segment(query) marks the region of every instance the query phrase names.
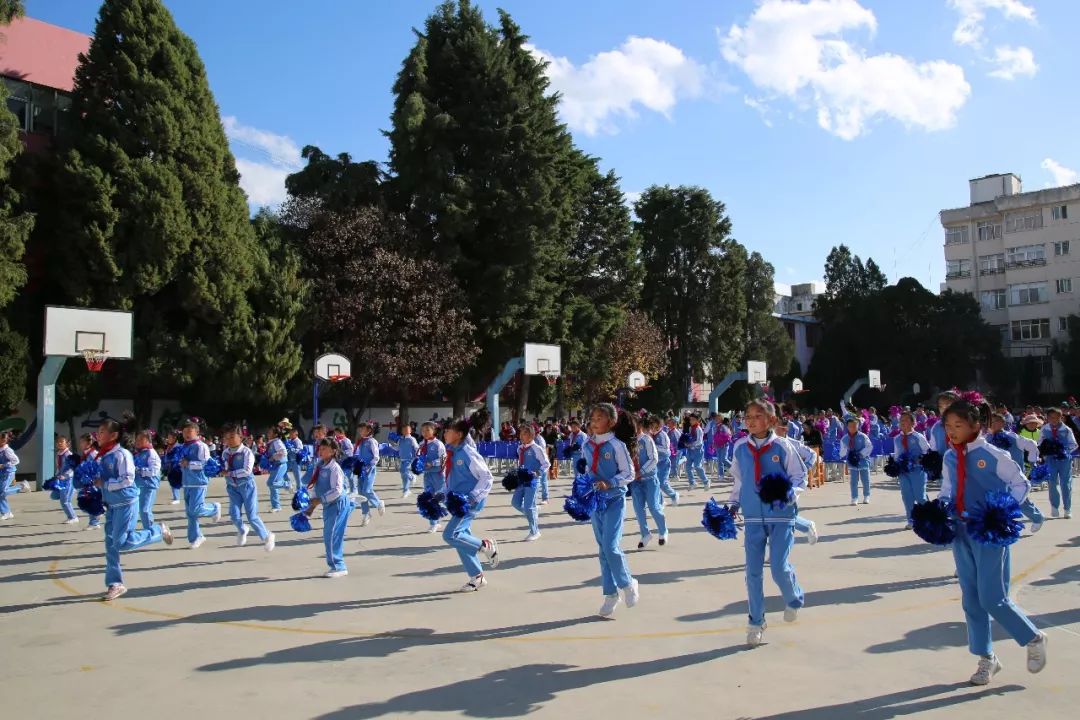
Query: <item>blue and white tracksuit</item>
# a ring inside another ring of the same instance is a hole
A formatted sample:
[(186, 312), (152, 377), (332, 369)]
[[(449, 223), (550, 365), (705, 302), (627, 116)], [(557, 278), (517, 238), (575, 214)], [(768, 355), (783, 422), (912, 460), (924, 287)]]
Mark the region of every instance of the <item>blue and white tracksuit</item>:
[(576, 473), (576, 468), (577, 460), (583, 456), (583, 447), (588, 438), (584, 432), (578, 431), (572, 431), (567, 438), (569, 455), (571, 466), (570, 472), (573, 477)]
[[(870, 458), (873, 448), (870, 438), (862, 432), (858, 432), (853, 436), (846, 432), (840, 437), (840, 455), (844, 463), (848, 465), (852, 500), (856, 500), (858, 496), (858, 489), (861, 481), (864, 499), (868, 499), (870, 495)], [(851, 466), (847, 461), (851, 449), (858, 452), (860, 459), (858, 466)]]
[(703, 486), (707, 489), (711, 486), (704, 470), (704, 431), (700, 424), (689, 428), (689, 441), (686, 446), (687, 468), (687, 474), (690, 489), (695, 487), (695, 477), (699, 478)]
[[(913, 470), (901, 474), (898, 479), (907, 522), (911, 523), (911, 513), (914, 505), (926, 500), (927, 475), (920, 465)], [(926, 438), (921, 433), (915, 432), (908, 434), (901, 433), (893, 438), (894, 450), (892, 454), (894, 459), (899, 460), (902, 455), (906, 455), (914, 460), (918, 460), (929, 451), (929, 444)]]
[(183, 444), (181, 460), (187, 462), (187, 466), (182, 468), (184, 497), (187, 522), (187, 540), (192, 543), (202, 536), (198, 518), (215, 517), (220, 510), (220, 505), (216, 503), (205, 503), (208, 480), (203, 469), (210, 456), (208, 446), (200, 440), (194, 440)]
[(343, 557), (344, 538), (348, 522), (353, 506), (346, 491), (346, 482), (344, 472), (335, 459), (327, 463), (318, 465), (315, 483), (315, 492), (323, 506), (323, 532), (325, 555), (328, 566), (331, 571), (347, 571)]
[(153, 448), (147, 448), (140, 451), (134, 456), (135, 474), (135, 483), (139, 493), (138, 504), (139, 518), (144, 530), (151, 530), (154, 524), (154, 518), (153, 509), (159, 487), (161, 474), (161, 458)]
[[(80, 455), (80, 463), (89, 460), (96, 460), (98, 457), (98, 451), (92, 448)], [(102, 525), (104, 514), (102, 515), (93, 515), (89, 516), (88, 528), (94, 528)]]
[(15, 477), (16, 469), (19, 463), (19, 458), (9, 445), (4, 445), (0, 450), (0, 515), (10, 514), (10, 507), (7, 497), (20, 492), (22, 486), (15, 484)]
[(60, 502), (61, 508), (68, 520), (73, 520), (77, 518), (73, 502), (75, 495), (75, 490), (73, 481), (74, 477), (74, 470), (69, 468), (65, 469), (68, 458), (74, 455), (69, 448), (57, 454), (57, 473), (56, 477), (66, 482), (66, 490), (61, 493)]
[(360, 440), (355, 450), (354, 455), (360, 463), (364, 463), (362, 470), (358, 469), (356, 473), (358, 478), (360, 495), (365, 499), (361, 502), (361, 510), (364, 515), (369, 515), (371, 507), (380, 507), (382, 503), (375, 491), (374, 484), (376, 477), (376, 466), (380, 456), (378, 442), (371, 436)]
[(761, 478), (771, 474), (782, 474), (790, 480), (796, 496), (806, 488), (806, 469), (796, 449), (786, 438), (780, 438), (771, 432), (764, 438), (744, 437), (735, 444), (732, 471), (734, 485), (728, 502), (739, 504), (744, 521), (744, 545), (750, 626), (765, 627), (765, 601), (763, 583), (763, 572), (767, 548), (772, 576), (788, 607), (799, 608), (804, 605), (804, 595), (789, 559), (794, 542), (794, 524), (798, 509), (795, 501), (780, 509), (764, 504), (759, 497), (758, 488)]
[(1047, 423), (1041, 430), (1040, 441), (1048, 439), (1057, 439), (1064, 446), (1065, 454), (1064, 459), (1043, 457), (1050, 470), (1048, 485), (1051, 506), (1056, 512), (1062, 505), (1067, 513), (1071, 511), (1072, 489), (1072, 477), (1071, 472), (1072, 454), (1078, 447), (1077, 441), (1071, 429), (1062, 423), (1056, 426)]
[(236, 448), (226, 447), (222, 453), (222, 463), (225, 471), (226, 487), (230, 501), (229, 516), (238, 532), (243, 532), (244, 526), (242, 514), (246, 513), (249, 522), (263, 542), (269, 537), (269, 533), (258, 513), (257, 487), (253, 473), (256, 457), (251, 449), (242, 444)]
[(288, 468), (288, 451), (284, 442), (279, 438), (274, 438), (269, 443), (265, 452), (270, 466), (268, 478), (266, 482), (269, 492), (269, 497), (272, 510), (279, 510), (281, 506), (279, 491), (287, 488), (289, 484), (287, 476)]
[(584, 452), (594, 482), (604, 481), (612, 486), (607, 491), (595, 490), (602, 502), (606, 500), (606, 505), (592, 514), (592, 524), (598, 549), (602, 589), (605, 596), (616, 595), (619, 589), (625, 589), (631, 585), (632, 577), (624, 554), (620, 546), (625, 515), (625, 499), (626, 487), (634, 478), (633, 464), (626, 445), (610, 432), (593, 436), (585, 445)]
[(672, 461), (671, 476), (678, 479), (679, 475), (679, 466), (685, 463), (686, 450), (679, 448), (679, 443), (682, 433), (678, 428), (667, 428), (663, 431), (668, 435)]
[(679, 496), (670, 483), (670, 477), (672, 466), (672, 456), (670, 450), (670, 437), (665, 429), (661, 429), (657, 434), (652, 436), (657, 452), (657, 480), (660, 492), (677, 504)]
[(473, 446), (463, 442), (460, 446), (446, 445), (447, 491), (459, 493), (468, 499), (471, 511), (463, 517), (451, 516), (443, 531), (443, 539), (450, 546), (456, 549), (465, 571), (470, 579), (482, 574), (481, 563), (477, 556), (483, 545), (482, 540), (471, 534), (471, 524), (483, 508), (493, 483), (493, 478), (485, 460)]
[(135, 464), (131, 453), (123, 447), (116, 445), (97, 459), (101, 467), (102, 498), (106, 507), (104, 532), (106, 562), (105, 587), (123, 583), (123, 576), (120, 564), (120, 553), (134, 550), (162, 540), (161, 524), (152, 525), (149, 529), (137, 530), (139, 497), (140, 492), (135, 479)]
[[(1004, 449), (1023, 471), (1028, 463), (1037, 463), (1040, 457), (1038, 447), (1031, 439), (1006, 430), (1004, 434), (1010, 439), (1010, 446)], [(1043, 523), (1045, 519), (1041, 511), (1032, 501), (1029, 494), (1021, 504), (1021, 511), (1032, 523), (1039, 524)]]
[(795, 441), (801, 441), (803, 430), (802, 424), (793, 419), (788, 421), (787, 428), (788, 438)]
[(412, 469), (412, 464), (413, 460), (416, 456), (419, 446), (417, 440), (411, 435), (402, 435), (398, 442), (399, 470), (402, 482), (402, 491), (405, 492), (409, 490), (415, 478)]
[(303, 449), (303, 443), (299, 437), (283, 440), (287, 451), (287, 473), (293, 476), (295, 489), (300, 490), (302, 479), (301, 469), (297, 457), (297, 453)]
[(948, 439), (943, 420), (939, 420), (930, 430), (928, 441), (930, 449), (944, 456), (945, 452), (949, 449)]
[(515, 489), (511, 501), (512, 507), (523, 514), (527, 520), (530, 534), (539, 534), (539, 515), (537, 507), (538, 499), (537, 495), (540, 490), (541, 478), (545, 477), (550, 467), (550, 462), (544, 449), (533, 441), (528, 444), (521, 444), (518, 449), (519, 459), (519, 466), (531, 471), (536, 478), (527, 485), (520, 485)]
[[(549, 486), (548, 488), (549, 479), (548, 474), (544, 473), (539, 479), (541, 500), (547, 502), (549, 498)], [(540, 433), (540, 430), (534, 428), (534, 443), (547, 455), (547, 442)], [(550, 469), (550, 460), (548, 465)]]
[[(169, 460), (169, 451), (173, 448), (167, 447), (162, 460), (162, 474), (167, 481), (173, 469), (172, 463)], [(170, 484), (171, 496), (173, 501), (181, 499), (182, 487), (173, 487), (171, 483)]]
[[(418, 454), (423, 460), (423, 475), (424, 491), (436, 494), (445, 491), (445, 478), (446, 448), (440, 440), (433, 438), (422, 443), (418, 450)], [(438, 526), (438, 521), (430, 521), (430, 527)]]
[(659, 451), (651, 435), (642, 432), (637, 439), (638, 461), (638, 477), (629, 483), (632, 501), (639, 527), (642, 540), (651, 534), (648, 527), (646, 513), (646, 507), (653, 519), (661, 538), (667, 538), (667, 525), (662, 503), (658, 477)]
[[(789, 443), (793, 445), (808, 474), (809, 472), (820, 459), (816, 452), (801, 441), (788, 439)], [(801, 532), (809, 534), (813, 523), (800, 515), (796, 514), (793, 525), (795, 530)]]
[(1030, 620), (1009, 598), (1011, 554), (1008, 546), (987, 545), (977, 542), (969, 535), (962, 513), (971, 511), (982, 505), (988, 492), (1007, 491), (1019, 502), (1023, 502), (1029, 490), (1029, 483), (1019, 467), (1008, 454), (980, 437), (963, 447), (964, 477), (961, 485), (957, 448), (950, 448), (944, 455), (940, 498), (954, 501), (961, 516), (956, 523), (953, 549), (967, 627), (970, 653), (981, 656), (992, 656), (991, 617), (998, 622), (1019, 645), (1023, 646), (1034, 640), (1039, 633)]
[[(346, 436), (342, 435), (341, 437), (336, 438), (339, 445), (339, 458), (345, 458), (354, 456), (354, 445)], [(352, 470), (346, 470), (342, 468), (346, 479), (346, 483), (350, 494), (356, 494), (358, 490), (359, 484), (357, 476)]]

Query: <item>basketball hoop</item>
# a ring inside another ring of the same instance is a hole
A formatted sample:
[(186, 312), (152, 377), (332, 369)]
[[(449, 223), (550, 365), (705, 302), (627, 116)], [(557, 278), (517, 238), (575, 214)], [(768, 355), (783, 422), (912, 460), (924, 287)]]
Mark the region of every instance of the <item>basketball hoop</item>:
[(556, 384), (559, 377), (559, 373), (550, 371), (542, 371), (540, 374), (546, 381), (549, 386), (553, 386)]
[(349, 379), (351, 375), (339, 374), (337, 375), (331, 375), (326, 379), (331, 383), (338, 383)]
[(88, 371), (92, 373), (98, 373), (102, 370), (107, 358), (107, 351), (92, 349), (82, 350), (82, 354), (86, 363)]

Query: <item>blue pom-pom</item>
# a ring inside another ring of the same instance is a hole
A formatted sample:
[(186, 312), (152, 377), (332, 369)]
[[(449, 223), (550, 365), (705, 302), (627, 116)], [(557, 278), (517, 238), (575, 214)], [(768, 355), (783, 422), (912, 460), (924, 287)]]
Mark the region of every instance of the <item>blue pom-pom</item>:
[(61, 474), (74, 471), (80, 463), (80, 457), (74, 454), (70, 454), (65, 457), (62, 466)]
[(1002, 431), (990, 435), (989, 438), (990, 443), (996, 447), (1003, 450), (1009, 450), (1013, 444), (1008, 434)]
[(170, 468), (167, 474), (167, 479), (171, 488), (181, 488), (183, 484), (183, 480), (182, 469), (178, 466)]
[(991, 491), (986, 494), (985, 502), (967, 512), (967, 530), (972, 539), (981, 544), (1004, 547), (1015, 543), (1019, 538), (1024, 527), (1020, 505), (1012, 495), (1005, 491)]
[(901, 471), (897, 462), (891, 455), (886, 461), (883, 468), (884, 472), (888, 477), (897, 478), (901, 475)]
[(265, 471), (269, 471), (271, 467), (271, 462), (269, 456), (264, 453), (258, 456), (258, 464), (259, 468)]
[(1039, 445), (1039, 451), (1042, 458), (1046, 459), (1063, 460), (1067, 458), (1067, 455), (1064, 444), (1059, 440), (1055, 438), (1045, 438)]
[(562, 454), (562, 460), (572, 460), (581, 450), (580, 446), (575, 443), (569, 443), (563, 447)]
[(310, 520), (304, 512), (298, 512), (290, 517), (290, 524), (293, 530), (300, 533), (308, 532), (312, 529), (311, 526)]
[(172, 464), (179, 464), (183, 459), (182, 455), (183, 453), (183, 445), (176, 444), (165, 454), (165, 462)]
[(911, 512), (912, 526), (916, 535), (926, 542), (934, 545), (945, 546), (953, 542), (955, 535), (952, 517), (954, 510), (952, 504), (940, 499), (933, 499), (914, 504)]
[(387, 438), (388, 442), (399, 442), (402, 436), (396, 432), (392, 431), (388, 433)]
[(91, 486), (96, 479), (100, 477), (101, 471), (100, 464), (95, 460), (89, 459), (80, 463), (74, 473), (75, 487), (83, 488)]
[(923, 468), (927, 473), (929, 480), (938, 480), (942, 478), (942, 470), (943, 458), (940, 452), (932, 450), (922, 456), (920, 461)]
[(309, 508), (311, 503), (309, 494), (305, 488), (301, 487), (294, 495), (291, 501), (291, 506), (294, 511), (300, 512)]
[(728, 506), (717, 503), (714, 498), (710, 498), (704, 507), (701, 525), (714, 537), (721, 540), (737, 539), (738, 534), (735, 523), (735, 517)]
[(858, 467), (862, 462), (862, 458), (858, 450), (849, 450), (847, 457), (847, 462), (850, 466), (854, 467)]
[(50, 491), (50, 499), (57, 501), (61, 500), (62, 496), (61, 492), (54, 487)]
[(594, 496), (590, 495), (588, 499), (584, 500), (569, 496), (565, 498), (564, 505), (564, 511), (574, 520), (580, 522), (586, 522), (591, 520), (592, 514), (595, 509), (595, 501)]
[(449, 513), (455, 517), (460, 518), (467, 516), (471, 511), (471, 504), (465, 496), (456, 492), (449, 492), (446, 498), (446, 506)]
[(423, 474), (425, 469), (424, 464), (424, 458), (418, 455), (411, 461), (411, 470), (414, 474), (418, 475)]
[(350, 456), (341, 460), (339, 464), (343, 471), (347, 473), (355, 471), (355, 466), (359, 460), (354, 456)]
[(770, 474), (762, 477), (757, 491), (762, 503), (774, 510), (782, 509), (794, 501), (795, 495), (792, 482), (785, 474)]
[(588, 465), (586, 459), (582, 457), (576, 461), (575, 466), (575, 470), (577, 474), (585, 474), (588, 469)]
[(423, 517), (431, 522), (437, 522), (449, 514), (448, 510), (443, 505), (443, 501), (446, 497), (441, 493), (433, 493), (429, 491), (425, 491), (418, 496), (416, 504), (418, 511)]
[(220, 460), (211, 456), (203, 465), (203, 471), (206, 477), (210, 478), (219, 476), (224, 469)]
[(1040, 463), (1032, 468), (1029, 478), (1029, 481), (1033, 484), (1040, 484), (1048, 481), (1050, 474), (1050, 467), (1045, 463)]
[(99, 489), (91, 485), (80, 491), (77, 500), (77, 504), (80, 510), (90, 516), (99, 516), (104, 514), (105, 510), (102, 493)]
[(296, 452), (296, 461), (297, 465), (306, 470), (312, 460), (313, 454), (311, 446), (307, 446), (305, 445)]
[(681, 450), (689, 449), (690, 442), (690, 438), (688, 434), (684, 433), (679, 438), (677, 444), (677, 448)]
[(538, 476), (535, 473), (522, 466), (510, 471), (503, 480), (503, 485), (505, 489), (511, 492), (522, 486), (531, 486)]
[(44, 481), (42, 485), (43, 489), (51, 491), (55, 489), (57, 481), (57, 477), (53, 477)]

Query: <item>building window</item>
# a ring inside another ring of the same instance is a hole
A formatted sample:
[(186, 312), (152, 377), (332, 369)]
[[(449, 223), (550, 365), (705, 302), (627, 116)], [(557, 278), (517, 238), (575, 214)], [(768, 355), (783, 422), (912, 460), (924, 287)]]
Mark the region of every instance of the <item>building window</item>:
[(997, 310), (1006, 308), (1006, 289), (996, 289), (996, 290), (981, 291), (980, 301), (983, 308), (989, 310)]
[(1067, 240), (1063, 241), (1054, 242), (1054, 255), (1057, 256), (1069, 255), (1071, 242)]
[(803, 311), (803, 303), (797, 303), (796, 308), (799, 312)]
[(947, 260), (947, 270), (946, 277), (947, 279), (967, 277), (971, 276), (971, 259), (958, 259), (956, 260)]
[(996, 223), (989, 221), (982, 221), (977, 224), (977, 240), (981, 241), (993, 239), (1001, 239), (1002, 227), (1000, 223)]
[(1009, 268), (1040, 265), (1045, 265), (1045, 249), (1044, 245), (1037, 245), (1021, 246), (1007, 249), (1006, 266)]
[(1023, 341), (1030, 340), (1049, 339), (1050, 335), (1049, 325), (1049, 318), (1044, 319), (1020, 320), (1011, 322), (1011, 336), (1013, 341)]
[(1053, 220), (1063, 220), (1068, 219), (1068, 205), (1062, 205), (1060, 206), (1055, 206), (1051, 208), (1052, 216)]
[(71, 125), (71, 95), (53, 89), (4, 77), (3, 80), (9, 92), (7, 107), (16, 117), (19, 130), (50, 135), (66, 132)]
[(1030, 283), (1009, 285), (1010, 305), (1025, 305), (1043, 303), (1048, 301), (1048, 283), (1044, 282)]
[(7, 107), (16, 117), (18, 130), (29, 131), (31, 126), (31, 101), (32, 93), (30, 84), (5, 77), (3, 80), (8, 90)]
[(1060, 332), (1066, 332), (1068, 329), (1068, 317), (1058, 317), (1058, 327)]
[(1043, 227), (1043, 221), (1041, 209), (1027, 211), (1027, 214), (1010, 216), (1006, 218), (1006, 222), (1005, 233), (1011, 233), (1038, 229)]
[(1056, 292), (1060, 294), (1071, 293), (1072, 291), (1072, 278), (1056, 279)]
[(1005, 272), (1005, 256), (1003, 252), (998, 254), (979, 256), (979, 269), (980, 275), (989, 275)]
[(819, 325), (815, 324), (808, 324), (806, 327), (805, 340), (807, 348), (814, 348), (819, 343), (821, 334), (821, 329)]
[(966, 226), (951, 228), (946, 228), (946, 245), (959, 244), (965, 244), (969, 242), (969, 236), (968, 227)]

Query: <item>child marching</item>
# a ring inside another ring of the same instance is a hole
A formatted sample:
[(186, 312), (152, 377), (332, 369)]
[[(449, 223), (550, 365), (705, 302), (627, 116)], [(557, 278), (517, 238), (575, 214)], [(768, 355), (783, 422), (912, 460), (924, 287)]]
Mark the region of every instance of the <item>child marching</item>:
[(149, 429), (138, 432), (135, 438), (135, 445), (136, 453), (133, 458), (135, 470), (135, 483), (138, 490), (138, 502), (139, 518), (144, 530), (151, 530), (154, 525), (154, 519), (153, 508), (158, 490), (161, 476), (161, 458), (153, 447), (153, 432)]
[(659, 459), (659, 451), (652, 437), (645, 429), (645, 421), (635, 418), (637, 451), (636, 476), (629, 485), (633, 505), (640, 531), (640, 539), (637, 549), (643, 549), (651, 543), (653, 536), (648, 527), (646, 512), (647, 507), (656, 525), (660, 546), (666, 545), (668, 538), (666, 518), (663, 509), (658, 475)]
[(361, 505), (362, 515), (361, 527), (366, 526), (370, 521), (371, 517), (370, 512), (373, 505), (382, 517), (385, 513), (385, 506), (376, 493), (374, 487), (376, 476), (377, 465), (380, 455), (378, 442), (373, 437), (373, 426), (368, 423), (360, 423), (359, 428), (359, 437), (354, 454), (356, 461), (354, 471), (358, 479), (359, 487), (359, 493), (362, 497)]
[(16, 483), (15, 478), (16, 469), (20, 461), (17, 455), (9, 445), (10, 434), (4, 430), (0, 435), (0, 520), (9, 520), (14, 518), (8, 499), (9, 496), (22, 492), (30, 492), (30, 488), (27, 482)]
[(695, 488), (695, 478), (699, 479), (702, 485), (707, 491), (710, 487), (710, 482), (704, 470), (704, 449), (705, 433), (702, 427), (700, 415), (696, 414), (689, 415), (689, 424), (686, 430), (684, 443), (686, 451), (687, 475), (690, 489)]
[(841, 437), (840, 446), (840, 456), (847, 462), (850, 479), (851, 497), (851, 505), (858, 505), (858, 490), (861, 482), (863, 493), (863, 504), (870, 504), (870, 458), (873, 448), (871, 441), (867, 435), (859, 431), (859, 422), (856, 418), (852, 417), (847, 420), (847, 432)]
[(302, 488), (302, 476), (299, 459), (299, 454), (304, 448), (303, 442), (299, 437), (299, 432), (297, 428), (293, 427), (287, 417), (281, 421), (280, 426), (287, 432), (287, 437), (284, 441), (287, 452), (287, 460), (288, 474), (293, 477), (295, 490), (298, 491)]
[[(498, 545), (494, 539), (479, 539), (471, 533), (472, 523), (484, 507), (493, 483), (492, 475), (485, 461), (475, 448), (466, 442), (469, 431), (469, 423), (463, 419), (450, 424), (445, 430), (447, 506), (452, 515), (443, 532), (444, 541), (456, 550), (469, 579), (465, 585), (460, 588), (460, 592), (476, 592), (487, 584), (478, 555), (482, 554), (492, 569), (499, 565)], [(456, 496), (464, 503), (450, 502)]]
[(74, 467), (78, 462), (70, 448), (70, 442), (67, 436), (58, 436), (56, 441), (57, 455), (57, 478), (62, 484), (62, 489), (58, 492), (61, 508), (66, 517), (65, 524), (78, 524), (78, 518), (73, 505), (73, 500), (75, 496), (74, 479)]
[[(443, 443), (436, 437), (436, 426), (434, 422), (428, 421), (421, 424), (421, 432), (424, 442), (419, 446), (417, 456), (421, 462), (420, 469), (423, 476), (424, 492), (435, 494), (445, 491), (445, 478), (444, 469), (446, 462), (446, 449)], [(436, 533), (440, 528), (438, 520), (430, 520), (428, 533)]]
[(671, 500), (672, 505), (678, 505), (679, 499), (678, 492), (673, 489), (670, 483), (673, 455), (671, 451), (671, 440), (660, 417), (653, 415), (648, 418), (648, 428), (657, 450), (657, 480), (661, 494)]
[[(79, 437), (78, 446), (80, 457), (80, 464), (84, 462), (97, 460), (98, 455), (98, 451), (91, 435), (85, 433)], [(103, 512), (99, 513), (87, 512), (89, 519), (88, 524), (85, 529), (98, 529), (102, 527)]]
[(276, 513), (281, 510), (280, 491), (288, 487), (287, 473), (288, 469), (288, 450), (284, 442), (280, 437), (280, 430), (276, 427), (271, 427), (268, 431), (269, 442), (265, 454), (269, 464), (269, 474), (266, 483), (268, 488), (271, 508), (271, 513)]
[(523, 541), (532, 542), (542, 537), (539, 527), (538, 495), (541, 489), (542, 478), (545, 477), (551, 465), (547, 453), (535, 441), (535, 431), (531, 425), (524, 423), (519, 428), (518, 466), (529, 473), (529, 479), (521, 478), (512, 496), (511, 505), (527, 519), (529, 533)]
[(320, 504), (323, 506), (323, 533), (325, 556), (328, 567), (324, 577), (331, 578), (339, 578), (349, 575), (344, 560), (344, 544), (345, 534), (353, 506), (347, 492), (345, 475), (337, 460), (340, 447), (334, 439), (324, 438), (317, 447), (319, 461), (317, 465), (314, 480), (314, 489), (315, 495), (305, 513), (309, 518)]
[(208, 479), (204, 471), (204, 466), (210, 458), (208, 446), (201, 440), (199, 423), (192, 419), (187, 421), (181, 426), (184, 442), (181, 453), (181, 467), (183, 479), (183, 490), (187, 523), (187, 536), (191, 549), (197, 549), (206, 541), (199, 524), (199, 518), (213, 518), (213, 523), (221, 520), (222, 508), (220, 503), (206, 503), (205, 498), (208, 485)]
[(1065, 519), (1071, 519), (1072, 481), (1072, 455), (1077, 449), (1078, 445), (1072, 430), (1062, 422), (1062, 411), (1058, 408), (1051, 408), (1047, 413), (1047, 424), (1042, 427), (1039, 446), (1041, 454), (1050, 471), (1048, 483), (1052, 517), (1059, 517), (1063, 507)]
[(893, 438), (894, 447), (892, 457), (897, 466), (898, 480), (905, 512), (906, 529), (912, 529), (912, 509), (915, 504), (926, 500), (927, 475), (921, 464), (921, 458), (930, 450), (928, 440), (920, 433), (914, 430), (915, 424), (914, 415), (909, 411), (903, 411), (899, 418), (900, 433)]
[[(226, 482), (226, 488), (230, 501), (229, 516), (237, 530), (236, 546), (244, 546), (252, 526), (264, 544), (265, 552), (271, 552), (275, 546), (275, 535), (269, 532), (260, 517), (258, 511), (257, 487), (253, 473), (255, 462), (254, 452), (243, 444), (242, 429), (235, 425), (228, 425), (223, 430), (223, 442), (225, 446), (221, 456)], [(250, 526), (243, 522), (242, 514), (246, 514)]]
[(402, 482), (402, 499), (410, 497), (412, 484), (415, 479), (412, 466), (418, 450), (419, 446), (412, 433), (412, 426), (405, 422), (401, 428), (398, 443), (399, 470)]
[[(1016, 434), (1007, 429), (1007, 422), (1004, 415), (995, 412), (991, 417), (991, 427), (986, 439), (993, 445), (1007, 452), (1023, 471), (1029, 465), (1033, 465), (1039, 461), (1040, 457), (1038, 447), (1035, 442), (1027, 437)], [(1038, 507), (1033, 503), (1029, 494), (1021, 504), (1020, 509), (1023, 515), (1031, 521), (1029, 528), (1033, 535), (1043, 528), (1045, 517)]]

